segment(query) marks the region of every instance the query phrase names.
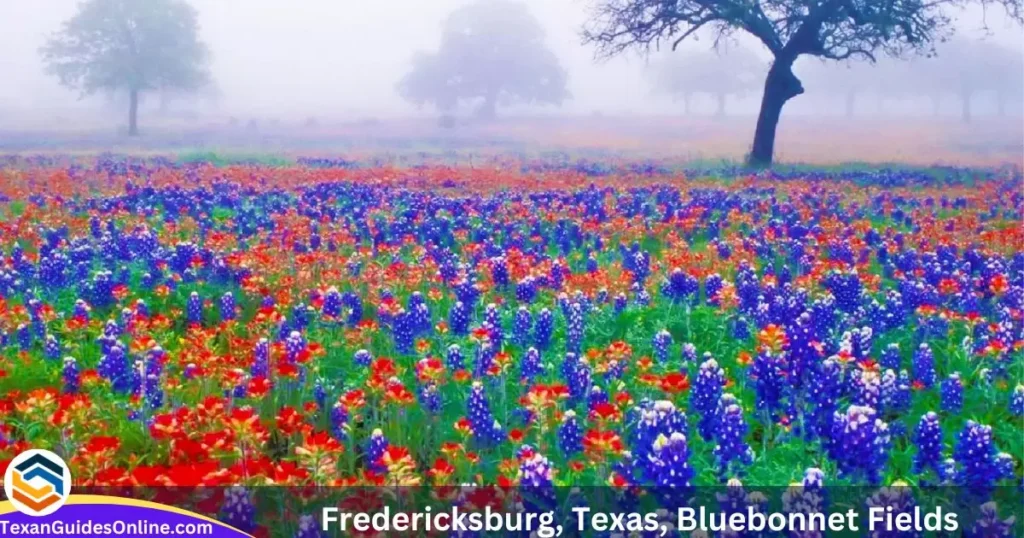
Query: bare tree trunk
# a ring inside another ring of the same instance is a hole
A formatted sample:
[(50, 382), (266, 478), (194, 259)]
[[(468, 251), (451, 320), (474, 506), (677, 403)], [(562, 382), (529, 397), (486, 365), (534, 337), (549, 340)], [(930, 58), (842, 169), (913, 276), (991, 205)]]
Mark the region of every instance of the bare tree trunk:
[(129, 116), (129, 128), (128, 132), (129, 136), (138, 136), (138, 131), (137, 120), (139, 92), (137, 88), (132, 88), (130, 91)]
[(717, 104), (716, 117), (723, 118), (726, 114), (726, 107), (727, 95), (723, 92), (719, 92), (716, 94)]
[(845, 107), (845, 113), (847, 118), (851, 118), (854, 114), (855, 103), (856, 97), (856, 92), (851, 89), (846, 92)]
[(752, 166), (770, 166), (772, 162), (777, 127), (784, 104), (790, 99), (805, 92), (802, 84), (792, 71), (793, 62), (795, 58), (788, 58), (784, 59), (776, 58), (766, 77), (765, 86), (751, 151), (748, 157), (748, 164)]

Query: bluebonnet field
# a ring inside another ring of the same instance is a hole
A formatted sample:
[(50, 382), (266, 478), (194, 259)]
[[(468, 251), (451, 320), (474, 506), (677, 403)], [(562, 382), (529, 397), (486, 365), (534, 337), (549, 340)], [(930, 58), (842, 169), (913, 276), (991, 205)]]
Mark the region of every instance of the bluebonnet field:
[[(738, 479), (745, 485), (785, 485), (795, 481), (841, 485), (956, 484), (986, 492), (998, 484), (1020, 485), (1024, 440), (1024, 197), (1019, 170), (915, 169), (789, 169), (755, 173), (738, 168), (680, 168), (656, 162), (506, 157), (468, 166), (435, 163), (412, 166), (330, 158), (223, 163), (109, 156), (6, 157), (0, 167), (0, 456), (7, 461), (26, 447), (47, 447), (66, 457), (78, 486), (201, 485), (527, 485), (698, 486)], [(245, 505), (244, 490), (231, 490), (225, 502)]]

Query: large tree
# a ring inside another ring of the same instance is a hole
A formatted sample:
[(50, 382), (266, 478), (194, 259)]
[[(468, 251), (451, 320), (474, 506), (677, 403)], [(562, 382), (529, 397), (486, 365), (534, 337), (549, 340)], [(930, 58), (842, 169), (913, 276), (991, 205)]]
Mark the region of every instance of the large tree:
[(527, 103), (560, 105), (568, 95), (566, 88), (566, 74), (556, 57), (544, 42), (544, 32), (537, 20), (530, 14), (524, 3), (510, 0), (478, 0), (453, 12), (443, 24), (442, 44), (436, 53), (418, 53), (414, 59), (412, 71), (399, 82), (398, 91), (403, 98), (417, 105), (430, 104), (447, 113), (463, 102), (476, 102), (479, 116), (493, 119), (499, 104)]
[(764, 65), (758, 57), (745, 48), (737, 47), (719, 54), (715, 51), (704, 51), (670, 55), (653, 65), (655, 89), (683, 100), (684, 112), (689, 113), (691, 100), (694, 94), (707, 94), (716, 99), (717, 105), (716, 115), (720, 117), (725, 115), (726, 102), (728, 95), (741, 95), (756, 88), (758, 79), (763, 77)]
[(748, 162), (753, 165), (768, 165), (772, 163), (777, 125), (785, 102), (804, 92), (802, 84), (793, 72), (793, 64), (802, 54), (833, 60), (863, 58), (873, 62), (879, 53), (896, 57), (909, 52), (934, 52), (933, 43), (943, 39), (952, 32), (954, 18), (951, 10), (974, 4), (1002, 6), (1013, 21), (1024, 22), (1022, 0), (596, 0), (593, 17), (583, 30), (584, 41), (597, 45), (599, 55), (607, 57), (629, 49), (648, 50), (665, 44), (674, 48), (703, 29), (713, 32), (715, 44), (729, 39), (734, 32), (746, 32), (759, 40), (774, 58), (765, 80), (760, 111)]
[(185, 0), (86, 0), (79, 7), (77, 14), (63, 24), (60, 30), (40, 49), (48, 71), (58, 77), (61, 83), (86, 95), (101, 90), (127, 92), (129, 99), (129, 135), (138, 135), (137, 117), (140, 94), (147, 91), (194, 90), (204, 86), (209, 79), (207, 70), (208, 50), (198, 37), (197, 12)]

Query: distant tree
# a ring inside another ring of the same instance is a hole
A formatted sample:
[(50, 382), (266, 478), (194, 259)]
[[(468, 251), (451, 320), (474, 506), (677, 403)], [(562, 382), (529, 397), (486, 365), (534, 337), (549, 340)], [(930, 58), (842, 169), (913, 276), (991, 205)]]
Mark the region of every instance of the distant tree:
[(970, 123), (973, 118), (972, 102), (979, 93), (985, 92), (993, 95), (999, 116), (1005, 114), (1005, 103), (1014, 97), (1019, 101), (1021, 97), (1022, 78), (1024, 73), (1020, 52), (1007, 48), (988, 40), (964, 39), (946, 44), (940, 51), (943, 62), (931, 62), (928, 78), (938, 86), (951, 91), (957, 95), (961, 105), (961, 120), (965, 123)]
[(965, 123), (971, 123), (974, 115), (973, 104), (980, 94), (991, 95), (998, 115), (1006, 115), (1006, 103), (1024, 100), (1024, 62), (1019, 51), (998, 44), (986, 39), (963, 39), (952, 40), (938, 46), (938, 57), (889, 62), (884, 71), (871, 78), (877, 82), (880, 93), (907, 97), (926, 97), (931, 100), (934, 115), (938, 114), (941, 101), (945, 95), (953, 94), (960, 103), (960, 118)]
[(683, 101), (684, 111), (689, 114), (692, 96), (696, 94), (707, 94), (715, 98), (717, 103), (716, 115), (720, 117), (725, 116), (727, 96), (740, 95), (757, 88), (758, 79), (763, 76), (764, 64), (753, 54), (749, 50), (737, 47), (719, 55), (714, 51), (705, 51), (667, 56), (664, 60), (654, 65), (654, 83), (657, 89)]
[(58, 77), (61, 83), (86, 95), (102, 90), (127, 92), (129, 104), (129, 135), (138, 135), (137, 117), (140, 93), (159, 90), (193, 90), (204, 86), (208, 79), (208, 50), (198, 37), (197, 12), (184, 0), (85, 0), (79, 7), (78, 13), (63, 24), (60, 31), (53, 35), (40, 51), (49, 72)]
[(952, 33), (954, 20), (949, 11), (973, 4), (1003, 6), (1010, 17), (1018, 23), (1024, 22), (1024, 8), (1021, 0), (758, 0), (596, 0), (593, 17), (583, 30), (584, 41), (597, 45), (599, 55), (606, 57), (631, 49), (649, 50), (668, 43), (673, 49), (705, 27), (713, 32), (716, 44), (728, 39), (738, 30), (756, 37), (775, 58), (765, 80), (760, 111), (748, 163), (755, 165), (770, 165), (773, 157), (776, 130), (785, 102), (805, 92), (801, 82), (793, 72), (793, 65), (799, 56), (808, 55), (836, 61), (859, 57), (873, 62), (879, 53), (897, 57), (909, 52), (934, 52), (933, 43)]
[(869, 65), (863, 61), (839, 62), (814, 62), (805, 70), (801, 69), (808, 84), (807, 90), (809, 94), (821, 93), (842, 98), (846, 117), (854, 116), (858, 97), (871, 89)]
[(560, 105), (568, 96), (566, 88), (566, 73), (551, 50), (545, 46), (543, 29), (522, 2), (510, 0), (478, 0), (453, 12), (443, 24), (442, 44), (436, 53), (419, 53), (414, 57), (412, 70), (398, 84), (399, 95), (417, 105), (431, 104), (443, 112), (450, 112), (461, 102), (472, 101), (478, 103), (477, 114), (484, 118), (494, 118), (498, 105), (525, 103)]
[(1000, 116), (1007, 116), (1007, 103), (1024, 103), (1024, 56), (1019, 48), (1000, 47), (1000, 51), (994, 54), (992, 58), (998, 60), (996, 64), (1001, 70), (992, 78), (995, 93), (997, 112)]

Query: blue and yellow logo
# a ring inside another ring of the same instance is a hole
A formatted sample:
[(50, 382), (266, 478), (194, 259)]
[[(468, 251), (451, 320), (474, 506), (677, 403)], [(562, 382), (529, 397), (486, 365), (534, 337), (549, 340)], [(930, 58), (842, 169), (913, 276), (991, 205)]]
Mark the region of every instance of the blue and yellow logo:
[(71, 487), (71, 476), (69, 468), (59, 456), (47, 450), (33, 449), (20, 454), (13, 459), (4, 476), (4, 490), (8, 499), (17, 510), (27, 515), (36, 516), (43, 516), (53, 513), (67, 501)]

